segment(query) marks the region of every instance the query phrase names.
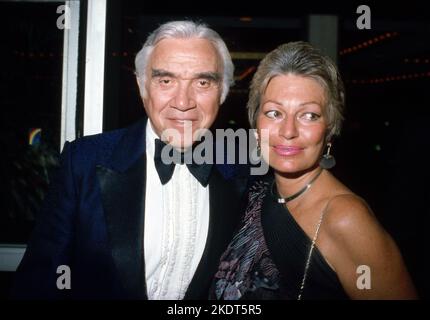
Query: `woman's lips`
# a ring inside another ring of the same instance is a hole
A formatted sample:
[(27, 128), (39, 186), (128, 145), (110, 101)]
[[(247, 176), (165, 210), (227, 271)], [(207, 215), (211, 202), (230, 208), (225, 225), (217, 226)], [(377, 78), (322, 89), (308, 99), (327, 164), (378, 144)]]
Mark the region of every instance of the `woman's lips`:
[(295, 146), (288, 146), (278, 145), (273, 147), (274, 151), (279, 155), (284, 156), (291, 156), (296, 155), (303, 151), (303, 148)]

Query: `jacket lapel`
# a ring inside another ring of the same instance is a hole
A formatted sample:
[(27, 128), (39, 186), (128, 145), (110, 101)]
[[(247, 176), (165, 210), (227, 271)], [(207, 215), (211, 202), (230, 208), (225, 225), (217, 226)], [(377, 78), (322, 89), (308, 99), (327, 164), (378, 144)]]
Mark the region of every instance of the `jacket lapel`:
[[(143, 236), (146, 183), (146, 148), (145, 131), (147, 118), (143, 120), (126, 130), (107, 163), (99, 165), (96, 169), (100, 185), (102, 202), (105, 215), (109, 241), (112, 251), (112, 256), (125, 290), (130, 298), (147, 299), (144, 256)], [(207, 299), (212, 278), (218, 266), (219, 259), (232, 237), (240, 218), (242, 199), (248, 177), (247, 174), (234, 176), (226, 172), (232, 168), (226, 169), (214, 165), (209, 182), (210, 211), (208, 235), (205, 248), (201, 259), (184, 299)]]
[(143, 241), (145, 196), (146, 166), (145, 143), (145, 127), (146, 121), (142, 121), (126, 130), (107, 164), (97, 166), (96, 170), (100, 185), (102, 202), (105, 215), (109, 242), (111, 247), (113, 259), (118, 271), (120, 279), (126, 292), (126, 296), (130, 298), (146, 298), (145, 266), (144, 262)]
[(210, 211), (208, 235), (206, 245), (201, 259), (194, 276), (189, 286), (184, 299), (207, 299), (212, 278), (218, 267), (220, 257), (230, 241), (240, 218), (241, 208), (241, 198), (246, 185), (246, 177), (225, 178), (220, 172), (216, 166), (214, 166), (209, 183)]

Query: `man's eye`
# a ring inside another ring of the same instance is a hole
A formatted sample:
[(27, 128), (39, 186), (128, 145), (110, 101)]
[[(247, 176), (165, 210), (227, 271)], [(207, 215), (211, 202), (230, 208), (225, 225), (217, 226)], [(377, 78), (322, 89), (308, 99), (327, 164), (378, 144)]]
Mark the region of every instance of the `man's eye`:
[(281, 116), (279, 115), (281, 115), (279, 111), (275, 110), (273, 110), (266, 112), (265, 115), (270, 118), (272, 119), (276, 119), (277, 118)]
[(174, 84), (174, 79), (168, 78), (160, 78), (156, 79), (156, 81), (160, 86), (165, 88), (168, 87), (172, 87)]
[(196, 82), (197, 87), (200, 88), (209, 88), (211, 85), (212, 84), (210, 80), (204, 79), (198, 79)]

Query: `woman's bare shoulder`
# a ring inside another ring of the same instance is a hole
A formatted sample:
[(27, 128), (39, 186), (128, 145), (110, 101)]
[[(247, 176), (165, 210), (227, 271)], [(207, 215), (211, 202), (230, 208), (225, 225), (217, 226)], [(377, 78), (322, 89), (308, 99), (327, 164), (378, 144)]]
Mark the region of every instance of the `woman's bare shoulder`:
[(365, 235), (373, 234), (373, 236), (378, 234), (381, 236), (385, 236), (385, 232), (379, 223), (366, 201), (357, 195), (351, 192), (343, 192), (335, 195), (328, 199), (325, 211), (325, 223), (326, 231), (333, 237), (341, 239), (345, 241), (350, 240), (356, 242), (358, 237), (360, 239)]

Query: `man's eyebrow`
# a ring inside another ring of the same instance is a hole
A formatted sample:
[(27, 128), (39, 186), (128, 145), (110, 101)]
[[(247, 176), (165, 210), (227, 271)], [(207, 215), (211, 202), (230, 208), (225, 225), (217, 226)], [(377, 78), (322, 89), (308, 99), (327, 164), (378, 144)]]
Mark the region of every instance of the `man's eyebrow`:
[[(211, 80), (215, 82), (219, 82), (221, 80), (221, 76), (219, 73), (215, 72), (201, 72), (193, 75), (192, 79), (206, 79)], [(165, 77), (180, 78), (174, 73), (166, 70), (160, 69), (152, 69), (151, 77), (153, 78), (158, 77)]]
[(200, 72), (202, 73), (197, 73), (194, 78), (199, 79), (206, 79), (211, 80), (215, 82), (219, 82), (221, 80), (221, 76), (219, 73), (215, 72)]
[(161, 69), (152, 69), (151, 77), (153, 78), (156, 77), (175, 77), (175, 74), (171, 72)]

